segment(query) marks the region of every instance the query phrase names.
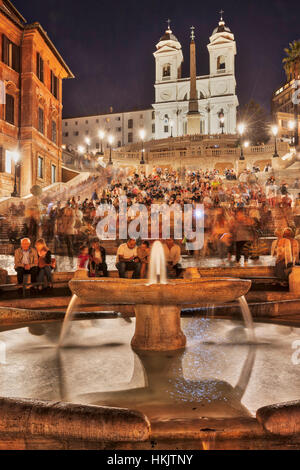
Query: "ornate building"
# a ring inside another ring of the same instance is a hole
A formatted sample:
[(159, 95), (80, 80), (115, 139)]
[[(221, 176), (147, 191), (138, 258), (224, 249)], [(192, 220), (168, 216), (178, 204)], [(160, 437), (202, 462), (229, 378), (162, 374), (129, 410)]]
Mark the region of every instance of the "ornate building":
[[(238, 104), (236, 93), (235, 65), (236, 43), (233, 34), (226, 25), (222, 16), (218, 26), (214, 30), (207, 47), (209, 54), (209, 75), (196, 77), (196, 89), (198, 101), (198, 110), (200, 114), (199, 127), (199, 134), (217, 134), (221, 133), (236, 134), (236, 112)], [(155, 102), (152, 106), (155, 110), (155, 138), (160, 139), (172, 136), (180, 136), (188, 134), (188, 119), (190, 95), (190, 78), (181, 78), (181, 69), (183, 58), (181, 44), (171, 30), (169, 25), (165, 33), (156, 46), (156, 50), (154, 53), (156, 68), (155, 95)]]
[[(0, 0), (0, 42), (1, 46), (0, 79), (1, 90), (0, 119), (0, 196), (10, 196), (12, 192), (23, 196), (29, 194), (33, 185), (47, 186), (62, 179), (62, 151), (61, 147), (62, 123), (62, 79), (74, 77), (39, 22), (27, 25), (26, 21), (9, 0)], [(16, 188), (14, 184), (16, 174)]]

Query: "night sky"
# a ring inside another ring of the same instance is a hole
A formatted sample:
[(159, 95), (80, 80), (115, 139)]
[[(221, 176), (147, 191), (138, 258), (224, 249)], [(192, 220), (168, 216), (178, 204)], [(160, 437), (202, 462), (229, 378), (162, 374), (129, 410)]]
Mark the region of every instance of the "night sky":
[(295, 0), (246, 0), (242, 1), (224, 0), (197, 1), (169, 0), (113, 0), (109, 1), (93, 0), (11, 0), (28, 22), (39, 21), (72, 71), (76, 78), (64, 81), (63, 95), (64, 117), (104, 113), (112, 106), (116, 112), (135, 108), (150, 107), (154, 99), (154, 75), (155, 71), (153, 54), (156, 45), (167, 26), (166, 19), (172, 19), (171, 29), (181, 43), (185, 60), (183, 68), (183, 76), (189, 75), (189, 28), (193, 25), (196, 29), (197, 63), (197, 75), (208, 75), (209, 67), (207, 45), (213, 30), (218, 24), (221, 8), (225, 11), (224, 18), (227, 25), (235, 35), (237, 46), (236, 66), (237, 92), (241, 106), (252, 98), (262, 104), (269, 112), (272, 92), (284, 82), (285, 78), (281, 62), (284, 55), (283, 49), (292, 41), (300, 38), (300, 2)]

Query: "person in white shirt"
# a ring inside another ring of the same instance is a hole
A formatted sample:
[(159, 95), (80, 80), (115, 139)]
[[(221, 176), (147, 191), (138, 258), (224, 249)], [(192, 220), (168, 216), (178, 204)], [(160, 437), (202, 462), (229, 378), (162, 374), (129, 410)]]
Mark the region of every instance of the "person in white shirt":
[(175, 244), (174, 240), (173, 239), (169, 239), (165, 241), (164, 245), (164, 249), (167, 266), (168, 276), (170, 277), (174, 277), (174, 272), (176, 277), (176, 278), (180, 276), (182, 269), (180, 262), (181, 262), (181, 251), (179, 245)]
[(138, 255), (136, 243), (135, 239), (130, 239), (125, 243), (121, 244), (118, 248), (117, 253), (116, 266), (118, 270), (120, 278), (126, 278), (126, 271), (133, 271), (132, 279), (138, 279), (140, 276), (141, 264)]

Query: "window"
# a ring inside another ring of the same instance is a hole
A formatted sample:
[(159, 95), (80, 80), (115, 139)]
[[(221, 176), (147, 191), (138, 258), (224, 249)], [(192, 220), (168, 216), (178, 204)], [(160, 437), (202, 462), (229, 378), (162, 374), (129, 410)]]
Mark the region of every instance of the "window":
[(154, 135), (155, 131), (155, 124), (152, 124), (152, 132)]
[(44, 164), (43, 158), (39, 156), (38, 159), (38, 178), (43, 179), (43, 162)]
[(99, 119), (96, 119), (96, 123), (99, 123)]
[(164, 127), (164, 132), (167, 133), (169, 132), (169, 127), (170, 126), (166, 125)]
[(65, 126), (68, 126), (68, 122), (65, 122)]
[(143, 114), (141, 114), (140, 117), (140, 119), (143, 119)]
[(5, 172), (11, 174), (12, 172), (12, 166), (13, 152), (7, 151), (5, 153)]
[(57, 127), (56, 122), (52, 120), (51, 133), (51, 138), (52, 142), (57, 143)]
[(132, 143), (133, 141), (133, 133), (131, 132), (129, 133), (128, 134), (128, 143)]
[(44, 62), (39, 53), (37, 53), (37, 76), (41, 82), (44, 82)]
[(99, 149), (100, 145), (99, 147), (99, 143), (96, 143), (96, 149)]
[(58, 79), (51, 70), (51, 93), (52, 93), (54, 97), (58, 99)]
[(85, 124), (88, 124), (88, 120), (87, 121), (86, 119)]
[(44, 134), (44, 110), (40, 107), (39, 106), (38, 115), (38, 129), (40, 133)]
[(79, 132), (78, 131), (74, 131), (74, 136), (79, 136)]
[(52, 184), (56, 182), (56, 166), (52, 164), (51, 167), (51, 182)]
[(116, 132), (121, 132), (122, 128), (121, 130), (121, 127), (117, 127), (116, 130)]
[(77, 126), (78, 125), (78, 121), (75, 121), (75, 125)]
[(152, 120), (156, 119), (155, 118), (155, 111), (152, 111)]
[(170, 77), (171, 73), (171, 68), (170, 64), (165, 64), (163, 67), (163, 77), (166, 78)]
[(116, 120), (119, 121), (122, 119), (120, 117), (116, 117)]
[(132, 129), (133, 127), (133, 119), (129, 119), (128, 122), (128, 129)]
[(18, 46), (13, 43), (3, 34), (2, 37), (2, 61), (17, 72), (20, 72), (20, 50), (19, 46)]
[(68, 131), (67, 133), (66, 131), (64, 134), (64, 137), (68, 137), (69, 135)]
[(226, 65), (226, 61), (224, 56), (219, 56), (217, 60), (217, 70), (219, 71), (223, 71), (221, 72), (225, 71)]
[(5, 114), (5, 118), (6, 122), (10, 123), (10, 124), (14, 125), (14, 98), (12, 95), (6, 94), (6, 99)]
[(118, 141), (118, 145), (117, 143), (118, 147), (121, 147), (121, 141)]

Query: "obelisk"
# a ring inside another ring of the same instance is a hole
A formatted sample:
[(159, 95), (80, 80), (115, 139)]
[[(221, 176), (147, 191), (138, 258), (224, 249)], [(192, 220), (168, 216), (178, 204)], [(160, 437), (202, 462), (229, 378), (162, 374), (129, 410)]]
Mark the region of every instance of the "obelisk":
[(196, 85), (196, 54), (195, 37), (194, 32), (195, 28), (191, 26), (191, 32), (190, 55), (190, 91), (189, 110), (187, 116), (187, 134), (190, 135), (200, 134), (200, 114), (198, 108), (198, 101)]

